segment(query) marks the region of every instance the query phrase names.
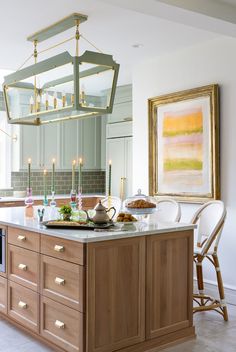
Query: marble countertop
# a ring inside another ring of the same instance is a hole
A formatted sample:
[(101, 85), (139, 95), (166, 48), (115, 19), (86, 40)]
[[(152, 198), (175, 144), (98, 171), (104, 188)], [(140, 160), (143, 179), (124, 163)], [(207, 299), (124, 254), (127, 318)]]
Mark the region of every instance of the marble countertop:
[[(20, 229), (26, 229), (30, 231), (71, 240), (85, 243), (102, 241), (107, 240), (113, 240), (123, 238), (140, 236), (144, 235), (161, 234), (170, 232), (190, 230), (196, 228), (196, 225), (180, 223), (161, 223), (146, 221), (141, 221), (129, 226), (125, 226), (123, 229), (117, 226), (108, 230), (83, 230), (71, 229), (67, 230), (61, 229), (48, 229), (43, 225), (38, 222), (37, 215), (37, 208), (35, 205), (34, 210), (35, 215), (34, 218), (25, 218), (25, 207), (20, 207), (0, 208), (0, 224), (8, 226), (16, 227)], [(45, 220), (57, 217), (56, 209), (51, 210), (48, 206), (45, 213)]]
[[(15, 197), (11, 196), (13, 197), (0, 197), (0, 202), (5, 202), (24, 201), (25, 199), (25, 197)], [(86, 198), (93, 197), (104, 197), (104, 194), (83, 194), (82, 197)], [(55, 199), (65, 199), (70, 198), (70, 195), (66, 194), (58, 194), (60, 195), (55, 195)], [(42, 195), (36, 195), (32, 197), (35, 200), (43, 200), (44, 196)], [(48, 198), (49, 199), (51, 199), (51, 195), (49, 193)]]

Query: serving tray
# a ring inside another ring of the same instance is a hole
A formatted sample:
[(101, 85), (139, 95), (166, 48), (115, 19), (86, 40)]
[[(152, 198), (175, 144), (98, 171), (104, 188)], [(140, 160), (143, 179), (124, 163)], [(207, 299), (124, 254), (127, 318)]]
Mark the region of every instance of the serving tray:
[(60, 221), (59, 220), (56, 224), (55, 221), (56, 220), (50, 220), (48, 221), (44, 221), (42, 224), (48, 228), (57, 229), (67, 229), (86, 230), (103, 229), (107, 229), (110, 227), (114, 226), (113, 222), (108, 223), (104, 224), (95, 224), (92, 222), (90, 222), (86, 224), (70, 224), (70, 220), (66, 223), (63, 221), (60, 225)]

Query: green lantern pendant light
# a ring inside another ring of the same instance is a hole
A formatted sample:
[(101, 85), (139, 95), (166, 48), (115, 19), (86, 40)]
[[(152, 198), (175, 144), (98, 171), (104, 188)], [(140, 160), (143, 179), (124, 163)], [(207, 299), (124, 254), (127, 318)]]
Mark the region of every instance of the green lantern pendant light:
[[(86, 51), (80, 56), (79, 53), (79, 41), (80, 37), (84, 38), (79, 31), (79, 25), (83, 22), (87, 20), (87, 16), (75, 13), (52, 25), (26, 38), (30, 41), (34, 43), (34, 51), (30, 58), (34, 57), (35, 63), (25, 68), (22, 68), (15, 72), (5, 77), (3, 85), (4, 99), (9, 123), (17, 124), (40, 125), (48, 123), (108, 114), (112, 112), (116, 88), (119, 69), (119, 65), (113, 59), (111, 55), (104, 54), (100, 52)], [(43, 52), (73, 39), (76, 41), (76, 55), (72, 56), (66, 51), (43, 61), (37, 62), (38, 55), (37, 44), (72, 27), (76, 26), (76, 35), (41, 52)]]

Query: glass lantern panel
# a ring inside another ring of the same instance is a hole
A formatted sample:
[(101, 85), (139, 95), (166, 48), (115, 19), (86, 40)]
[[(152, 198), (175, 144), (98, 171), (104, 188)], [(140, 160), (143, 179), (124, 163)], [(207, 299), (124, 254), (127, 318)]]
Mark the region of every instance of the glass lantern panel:
[(74, 86), (73, 65), (70, 63), (31, 77), (8, 86), (6, 89), (6, 93), (8, 112), (11, 119), (20, 119), (29, 118), (34, 116), (38, 116), (43, 113), (57, 111), (64, 108), (72, 107), (74, 99)]
[(81, 106), (88, 108), (97, 108), (106, 109), (110, 104), (111, 94), (111, 90), (113, 82), (114, 76), (114, 70), (110, 67), (98, 65), (86, 64), (82, 64), (80, 67), (80, 78), (79, 82), (80, 86), (79, 87), (80, 93), (79, 102)]

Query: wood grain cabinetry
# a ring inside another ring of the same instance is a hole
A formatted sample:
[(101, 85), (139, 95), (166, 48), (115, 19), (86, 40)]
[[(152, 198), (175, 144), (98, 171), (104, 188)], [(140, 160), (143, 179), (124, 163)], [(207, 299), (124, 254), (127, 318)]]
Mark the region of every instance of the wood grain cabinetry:
[(35, 252), (31, 251), (9, 244), (8, 247), (8, 278), (11, 280), (35, 291), (38, 291), (39, 287), (39, 254)]
[(146, 335), (149, 339), (171, 333), (192, 326), (192, 299), (193, 283), (192, 270), (193, 252), (192, 231), (185, 231), (181, 233), (173, 233), (157, 236), (148, 236), (147, 239), (147, 269), (146, 326)]
[(0, 312), (3, 312), (5, 315), (7, 312), (7, 279), (0, 276)]
[(16, 320), (26, 327), (38, 333), (39, 329), (39, 295), (35, 292), (20, 285), (14, 282), (9, 281), (8, 286), (8, 312), (9, 316)]
[[(93, 209), (98, 202), (100, 198), (95, 196), (93, 197), (83, 197), (83, 203), (82, 201), (83, 207), (83, 209), (87, 210), (89, 209)], [(20, 200), (17, 200), (13, 201), (4, 201), (0, 202), (0, 208), (3, 207), (12, 207), (25, 206), (25, 205), (24, 201)], [(70, 199), (68, 198), (58, 198), (57, 200), (56, 198), (57, 206), (60, 207), (64, 205), (68, 205), (70, 201)], [(34, 200), (34, 205), (42, 205), (43, 200)]]
[(37, 233), (24, 230), (16, 228), (9, 228), (8, 231), (8, 243), (34, 251), (39, 252), (40, 248), (40, 235)]
[(87, 319), (88, 333), (89, 338), (87, 340), (89, 352), (93, 352), (97, 351), (102, 352), (114, 351), (127, 346), (136, 344), (145, 340), (145, 237), (132, 238), (88, 244), (88, 253), (87, 292), (89, 292), (87, 297), (88, 311)]
[(48, 256), (42, 255), (41, 258), (41, 293), (46, 296), (66, 305), (77, 310), (84, 311), (84, 267), (79, 265), (66, 262), (59, 259), (52, 258)]
[(51, 236), (43, 235), (41, 235), (41, 253), (50, 256), (77, 264), (84, 265), (85, 256), (84, 253), (84, 247), (82, 243), (72, 241), (64, 239)]
[(77, 311), (67, 307), (52, 300), (42, 296), (41, 299), (41, 327), (40, 331), (41, 335), (50, 341), (61, 347), (66, 351), (71, 352), (80, 352), (84, 351), (83, 344), (83, 314)]
[(0, 277), (0, 312), (16, 323), (28, 330), (36, 337), (51, 344), (55, 350), (63, 352), (143, 352), (194, 336), (194, 328), (192, 324), (192, 279), (193, 231), (182, 231), (155, 235), (139, 236), (84, 244), (79, 242), (10, 227), (8, 227), (8, 265), (7, 278)]

